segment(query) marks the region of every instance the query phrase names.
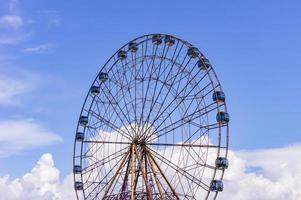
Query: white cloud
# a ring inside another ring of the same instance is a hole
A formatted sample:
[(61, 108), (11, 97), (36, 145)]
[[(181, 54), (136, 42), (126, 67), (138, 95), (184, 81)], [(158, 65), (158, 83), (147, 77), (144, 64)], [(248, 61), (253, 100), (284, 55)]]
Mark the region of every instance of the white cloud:
[(22, 15), (21, 14), (19, 6), (19, 1), (17, 0), (10, 0), (5, 2), (4, 2), (0, 5), (2, 5), (4, 10), (5, 10), (2, 15), (1, 13), (0, 20), (0, 45), (17, 45), (26, 40), (32, 33), (28, 28), (27, 23), (28, 25), (28, 20)]
[[(224, 180), (225, 192), (220, 193), (218, 199), (245, 200), (301, 200), (301, 158), (300, 154), (301, 150), (301, 145), (293, 145), (282, 148), (268, 149), (249, 151), (229, 151), (230, 168), (226, 172)], [(156, 151), (159, 153), (180, 166), (186, 166), (194, 163), (193, 157), (184, 158), (185, 155), (174, 149), (168, 148), (163, 151)], [(99, 157), (105, 157), (105, 155), (109, 155), (112, 151), (117, 152), (126, 146), (109, 146), (93, 144), (93, 146), (87, 154), (93, 158), (95, 158), (88, 161), (93, 163)], [(102, 132), (94, 139), (104, 141), (128, 141), (119, 137), (121, 135), (114, 132)], [(210, 151), (208, 154), (207, 164), (214, 165), (216, 153)], [(103, 165), (102, 171), (108, 171), (107, 167), (114, 166), (119, 160), (118, 158)], [(173, 184), (176, 180), (174, 171), (170, 171), (165, 174), (171, 182)], [(97, 181), (102, 178), (92, 173), (88, 176)], [(203, 194), (200, 188), (198, 192), (198, 196), (200, 200), (205, 198), (200, 198)], [(182, 179), (182, 183), (186, 188), (189, 183), (185, 183), (185, 179)], [(206, 172), (205, 172), (203, 177), (213, 177)], [(167, 168), (162, 162), (161, 167), (163, 171)], [(98, 150), (97, 154), (93, 153)], [(84, 174), (84, 179), (86, 179)]]
[[(225, 189), (217, 198), (221, 200), (286, 200), (297, 200), (301, 199), (301, 184), (300, 180), (301, 174), (301, 160), (300, 155), (301, 149), (301, 145), (294, 145), (292, 146), (275, 149), (267, 149), (265, 150), (229, 152), (230, 168), (227, 170), (224, 182)], [(72, 174), (66, 176), (64, 180), (60, 182), (60, 175), (59, 170), (55, 167), (51, 154), (44, 154), (31, 171), (20, 178), (10, 180), (8, 175), (0, 177), (0, 199), (13, 200), (25, 200), (29, 199), (34, 200), (70, 200), (75, 199), (75, 195), (73, 187), (73, 179)]]
[(60, 172), (54, 165), (53, 159), (51, 154), (44, 154), (37, 163), (35, 167), (30, 172), (25, 174), (23, 177), (12, 180), (10, 180), (8, 175), (0, 177), (0, 199), (11, 200), (29, 200), (27, 199), (36, 200), (70, 200), (75, 199), (75, 194), (73, 190), (73, 179), (72, 175), (68, 175), (61, 183), (60, 180)]
[(16, 15), (5, 15), (0, 17), (0, 27), (7, 28), (12, 28), (16, 29), (20, 28), (23, 24), (23, 20), (20, 16)]
[(41, 45), (30, 47), (24, 49), (25, 52), (34, 53), (41, 53), (49, 51), (53, 46), (52, 44), (41, 44)]
[(301, 149), (301, 145), (294, 145), (288, 147), (282, 148), (262, 150), (237, 152), (239, 153), (230, 152), (231, 167), (228, 171), (225, 178), (225, 190), (221, 195), (221, 199), (242, 200), (297, 200), (301, 199), (301, 159), (300, 155)]
[(17, 70), (17, 71), (10, 70), (10, 73), (6, 70), (0, 70), (0, 92), (1, 90), (0, 97), (0, 106), (15, 105), (20, 104), (20, 98), (19, 100), (20, 95), (25, 94), (23, 93), (28, 93), (34, 89), (38, 79), (37, 75), (34, 74), (30, 72)]
[(31, 120), (7, 120), (5, 121), (0, 121), (0, 158), (5, 157), (22, 152), (26, 150), (32, 149), (43, 146), (48, 145), (54, 144), (62, 141), (62, 138), (56, 134), (52, 132), (47, 130), (38, 124)]

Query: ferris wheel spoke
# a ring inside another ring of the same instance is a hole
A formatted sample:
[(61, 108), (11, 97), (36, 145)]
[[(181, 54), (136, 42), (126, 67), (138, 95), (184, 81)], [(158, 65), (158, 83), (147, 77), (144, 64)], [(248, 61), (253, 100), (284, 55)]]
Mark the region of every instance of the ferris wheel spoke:
[(159, 171), (161, 175), (164, 179), (165, 181), (168, 185), (173, 194), (177, 200), (181, 200), (180, 199), (178, 195), (173, 187), (167, 178), (158, 164), (152, 155), (152, 153), (150, 153), (147, 149), (146, 153), (151, 163), (152, 162), (153, 162)]
[[(128, 152), (123, 152), (125, 153), (120, 154), (109, 159), (108, 159), (109, 158), (104, 159), (101, 160), (107, 160), (103, 162), (98, 161), (92, 165), (88, 166), (84, 171), (83, 169), (82, 175), (88, 174), (86, 178), (88, 180), (90, 180), (90, 178), (93, 173), (95, 169), (98, 169), (98, 171), (96, 175), (96, 177), (100, 177), (99, 176), (102, 170), (103, 167), (105, 172), (105, 167), (103, 166), (121, 157), (122, 156), (123, 156)], [(89, 167), (92, 169), (87, 169)], [(106, 175), (106, 172), (105, 173)]]
[[(178, 58), (183, 48), (184, 44), (183, 43), (176, 57), (172, 62), (172, 66), (171, 64), (170, 69), (167, 76), (168, 77), (172, 71), (174, 64), (175, 66), (176, 61)], [(159, 98), (164, 87), (164, 85), (162, 85), (158, 94), (155, 101), (156, 103), (158, 99)], [(169, 94), (170, 90), (168, 90), (167, 94), (166, 94), (164, 99), (162, 105), (159, 110), (158, 113), (162, 110), (161, 109)], [(174, 83), (174, 79), (175, 81), (177, 75), (179, 74), (181, 73), (179, 73), (181, 69), (179, 66), (177, 73), (175, 74), (178, 74), (172, 78), (174, 78), (173, 81)], [(186, 56), (185, 57), (183, 60), (183, 61), (180, 66), (184, 63)], [(153, 123), (152, 123), (150, 127), (153, 126)], [(154, 118), (157, 118), (157, 114), (156, 117)], [(175, 55), (174, 53), (173, 57)], [(166, 81), (165, 81), (166, 83), (168, 82)], [(171, 85), (173, 84), (172, 82)]]
[[(185, 147), (183, 148), (187, 151), (183, 153), (186, 158), (186, 163), (188, 163), (189, 156), (187, 155), (190, 155), (190, 152), (186, 150), (188, 149)], [(189, 192), (190, 190), (191, 194), (193, 194), (192, 185), (193, 184), (188, 184)], [(186, 172), (187, 172), (187, 171), (186, 167), (182, 167), (182, 170)], [(179, 180), (181, 179), (179, 173), (177, 173), (177, 174), (179, 178)], [(180, 180), (177, 185), (175, 186), (178, 187), (180, 181), (181, 185), (182, 183)], [(185, 162), (184, 158), (183, 161), (184, 162)], [(196, 176), (191, 175), (194, 177)], [(180, 164), (176, 165), (179, 166), (179, 165)], [(185, 154), (186, 152), (186, 156)], [(183, 177), (183, 174), (182, 175)]]
[[(166, 96), (162, 103), (160, 108), (156, 115), (156, 116), (153, 121), (152, 126), (154, 122), (154, 121), (158, 120), (158, 119), (162, 114), (163, 113), (167, 110), (170, 105), (171, 107), (171, 105), (177, 98), (186, 88), (189, 83), (190, 85), (191, 80), (190, 79), (186, 86), (182, 89), (181, 88), (180, 92), (177, 92), (177, 94), (174, 98), (165, 108), (161, 113), (161, 110), (162, 108), (168, 95), (167, 96), (166, 94)], [(189, 59), (189, 60), (185, 66), (185, 67), (183, 67), (184, 69), (188, 63), (189, 63), (191, 59)], [(192, 78), (195, 78), (199, 72), (197, 72), (195, 76)], [(172, 90), (168, 90), (168, 93), (169, 95), (169, 92)], [(172, 84), (173, 84), (176, 78), (175, 78)], [(194, 86), (192, 90), (190, 92), (194, 89), (194, 87), (197, 87), (195, 86)], [(181, 72), (180, 74), (182, 74)], [(177, 74), (176, 76), (178, 76)], [(179, 87), (178, 88), (179, 90)], [(149, 129), (148, 130), (149, 132)]]
[(130, 155), (127, 162), (127, 165), (126, 170), (122, 185), (121, 190), (121, 192), (122, 198), (126, 198), (127, 194), (128, 195), (130, 194), (126, 191), (127, 187), (128, 178), (130, 169), (131, 157)]
[[(201, 157), (195, 150), (195, 148), (191, 148), (187, 149), (187, 147), (184, 147), (192, 160), (194, 160), (194, 163), (196, 164), (189, 165), (183, 168), (184, 169), (187, 171), (189, 171), (193, 169), (199, 168), (199, 166), (204, 167), (215, 170), (216, 168), (216, 167), (205, 163), (205, 162)], [(188, 150), (192, 150), (195, 154), (193, 155), (191, 154), (193, 153)], [(196, 156), (198, 159), (197, 161), (195, 158)], [(201, 161), (202, 163), (199, 162)]]
[[(201, 125), (193, 121), (194, 120), (207, 114), (214, 110), (215, 110), (222, 106), (221, 104), (215, 107), (212, 108), (210, 107), (216, 104), (214, 103), (211, 104), (205, 107), (206, 109), (201, 108), (203, 109), (198, 110), (187, 116), (171, 124), (170, 124), (159, 130), (154, 130), (153, 134), (157, 134), (164, 131), (164, 133), (157, 136), (157, 138), (161, 137), (161, 136), (166, 134), (188, 123), (193, 125), (201, 129), (210, 129), (219, 128), (220, 123), (216, 123), (207, 125)], [(205, 110), (207, 111), (196, 116), (192, 116), (202, 111)], [(170, 127), (172, 127), (171, 129), (167, 129)], [(221, 125), (221, 127), (223, 126), (225, 125)], [(211, 110), (206, 110), (208, 109), (210, 109)]]
[(103, 141), (93, 140), (95, 141), (91, 140), (86, 140), (82, 141), (85, 143), (89, 143), (104, 144), (119, 144), (128, 145), (132, 144), (132, 142), (128, 142), (116, 141)]
[[(169, 71), (165, 77), (167, 77), (170, 75), (170, 71), (171, 72), (173, 67), (176, 62), (177, 58), (179, 57), (180, 53), (182, 50), (184, 46), (184, 45), (183, 43), (179, 49), (178, 54), (177, 51), (179, 46), (179, 42), (177, 42), (174, 52), (171, 58), (170, 59), (168, 58), (167, 57), (165, 58), (169, 60), (169, 63), (164, 67), (167, 69), (169, 67)], [(163, 71), (162, 74), (159, 74), (161, 77), (165, 71)], [(170, 67), (168, 66), (172, 63), (172, 66)], [(177, 56), (175, 58), (175, 56), (177, 52)]]
[(150, 189), (148, 185), (149, 185), (148, 180), (147, 182), (147, 177), (142, 164), (143, 160), (143, 154), (141, 157), (141, 161), (139, 158), (137, 155), (138, 155), (137, 147), (134, 143), (133, 148), (134, 146), (133, 150), (134, 150), (137, 157), (135, 158), (137, 159), (139, 168), (137, 173), (138, 173), (136, 178), (135, 179), (135, 183), (133, 188), (135, 192), (136, 190), (137, 184), (139, 176), (140, 171), (141, 171), (143, 180), (145, 184), (148, 197), (149, 199), (153, 198), (149, 195), (151, 195)]
[(161, 146), (170, 147), (168, 146), (173, 147), (187, 147), (202, 148), (218, 148), (221, 146), (215, 145), (206, 145), (190, 144), (186, 143), (186, 144), (168, 143), (147, 143), (147, 145), (152, 146)]
[[(144, 92), (144, 80), (146, 75), (145, 75), (148, 71), (150, 68), (148, 64), (147, 63), (147, 59), (142, 59), (141, 66), (141, 81), (142, 79), (141, 84), (141, 98), (142, 96), (141, 104), (142, 108), (140, 112), (141, 112), (138, 124), (138, 126), (139, 128), (142, 122), (143, 112), (144, 112), (143, 110), (143, 106), (144, 100), (143, 102)], [(145, 51), (144, 56), (148, 55), (147, 54), (147, 44), (148, 44), (146, 41), (145, 47)], [(146, 61), (146, 66), (147, 70), (145, 74), (144, 72), (145, 64)], [(143, 46), (142, 45), (142, 50), (143, 50)], [(142, 57), (143, 55), (143, 51), (142, 52)], [(140, 75), (140, 70), (139, 73)], [(139, 129), (138, 131), (140, 131)], [(153, 47), (154, 49), (154, 46)]]
[[(154, 100), (154, 99), (157, 87), (159, 77), (157, 75), (155, 83), (155, 88), (152, 90), (154, 91), (152, 95), (152, 99), (150, 105), (150, 109), (146, 118), (146, 121), (142, 128), (143, 131), (144, 129), (144, 127), (148, 124), (151, 113), (154, 105), (153, 106)], [(161, 58), (160, 57), (160, 62), (158, 67), (157, 68), (159, 69), (158, 73), (159, 75), (162, 67), (162, 63), (169, 49), (168, 47), (166, 53), (165, 50), (165, 46), (164, 46)], [(153, 68), (154, 66), (155, 58), (154, 57), (153, 64)], [(150, 74), (150, 78), (151, 80), (151, 77), (153, 73)], [(148, 84), (150, 83), (150, 79), (149, 81)], [(145, 98), (146, 100), (146, 97)]]
[[(172, 103), (177, 100), (178, 97), (180, 93), (182, 93), (185, 89), (186, 91), (187, 86), (186, 86), (178, 93), (177, 94), (174, 98), (168, 105), (168, 106), (166, 106), (164, 110), (160, 113), (159, 117), (163, 114), (161, 113), (164, 113), (168, 107), (171, 106)], [(165, 118), (156, 128), (154, 131), (155, 133), (157, 129), (165, 122), (167, 118), (172, 115), (172, 114), (176, 109), (178, 107), (175, 107), (170, 113), (169, 111), (168, 117)], [(196, 85), (187, 93), (189, 94), (186, 94), (184, 98), (182, 98), (178, 104), (178, 105), (182, 103), (187, 96), (191, 93), (196, 86)], [(201, 93), (202, 91), (203, 90), (200, 91), (199, 90), (197, 94)], [(156, 121), (158, 118), (156, 117), (154, 121)], [(198, 83), (202, 80), (203, 79), (201, 79)], [(207, 96), (209, 93), (206, 94), (206, 95)], [(205, 99), (205, 96), (204, 97)], [(163, 107), (163, 104), (162, 105)]]
[[(131, 127), (133, 131), (134, 129), (133, 130), (132, 126), (129, 120), (123, 111), (120, 107), (119, 104), (116, 104), (115, 108), (113, 109), (118, 117), (120, 118), (119, 114), (116, 110), (116, 107), (118, 107), (119, 111), (120, 111), (124, 118)], [(108, 92), (114, 101), (116, 101), (115, 97), (114, 96), (111, 92), (109, 88), (105, 85), (106, 88)], [(120, 120), (123, 124), (129, 135), (132, 135), (130, 133), (132, 132), (130, 131), (129, 131), (127, 127), (124, 123), (123, 120), (120, 119)], [(110, 100), (107, 95), (108, 94), (104, 93), (107, 99)]]
[[(149, 165), (152, 173), (154, 176), (156, 183), (156, 185), (158, 189), (160, 196), (160, 200), (163, 200), (164, 198), (164, 197), (163, 193), (162, 188), (164, 188), (162, 184), (159, 180), (156, 174), (156, 172), (154, 168), (154, 164), (148, 160)], [(146, 160), (147, 155), (145, 153), (145, 162)]]
[[(149, 74), (149, 78), (150, 77), (148, 81), (147, 80), (147, 85), (145, 94), (145, 96), (142, 92), (142, 109), (140, 119), (138, 126), (138, 128), (142, 127), (142, 131), (145, 125), (145, 124), (142, 125), (143, 120), (144, 122), (144, 110), (147, 97), (149, 90), (151, 79), (152, 73), (153, 75), (153, 70), (155, 65), (154, 65), (157, 53), (158, 47), (157, 45), (155, 48), (154, 56), (151, 59), (152, 63), (151, 66), (151, 70)], [(147, 67), (147, 70), (143, 79), (145, 79), (147, 75), (149, 67)], [(141, 82), (144, 83), (144, 82), (145, 81)], [(144, 99), (143, 96), (143, 94), (144, 95)]]
[(90, 111), (91, 115), (97, 118), (103, 122), (109, 127), (113, 129), (115, 131), (123, 136), (128, 139), (131, 140), (130, 137), (129, 133), (122, 131), (122, 129), (117, 127), (112, 123), (108, 120), (104, 118), (98, 114), (93, 111)]
[[(122, 168), (119, 173), (116, 174), (116, 177), (114, 181), (112, 182), (114, 183), (110, 190), (112, 191), (108, 193), (107, 198), (110, 199), (110, 197), (114, 197), (112, 198), (116, 197), (115, 198), (119, 196), (119, 194), (114, 194), (113, 192), (117, 191), (115, 189), (115, 188), (118, 182), (119, 185), (121, 183), (118, 181), (121, 177), (122, 179), (122, 169), (126, 166), (127, 162), (125, 162), (122, 167)], [(129, 155), (128, 157), (130, 157)], [(104, 197), (103, 199), (105, 199)]]
[[(193, 117), (192, 116), (197, 113), (198, 113), (205, 109), (201, 109), (189, 115), (184, 118), (177, 120), (177, 121), (170, 124), (159, 130), (157, 130), (155, 129), (152, 134), (147, 137), (151, 141), (152, 141), (173, 131), (180, 127), (181, 127), (187, 124), (191, 124), (195, 126), (200, 129), (210, 129), (219, 128), (220, 123), (216, 123), (207, 125), (201, 125), (197, 123), (196, 123), (192, 121), (210, 112), (206, 111), (206, 112)], [(151, 139), (151, 138), (154, 134), (156, 137)], [(216, 107), (213, 110), (218, 108)], [(159, 135), (156, 135), (157, 133)], [(191, 138), (190, 136), (189, 140)], [(164, 133), (161, 133), (162, 132)], [(159, 134), (160, 133), (162, 134)]]
[[(190, 114), (186, 116), (185, 116), (191, 105), (188, 107), (183, 115), (184, 117), (183, 117), (179, 120), (159, 130), (158, 130), (167, 119), (171, 116), (175, 109), (172, 110), (168, 115), (155, 129), (152, 134), (151, 134), (147, 137), (149, 138), (153, 135), (176, 125), (178, 123), (185, 121), (188, 123), (189, 123), (195, 119), (207, 114), (212, 111), (219, 108), (219, 107), (223, 106), (223, 104), (219, 104), (217, 107), (215, 102), (214, 102), (202, 108), (198, 110), (197, 110)], [(202, 97), (204, 98), (210, 93), (208, 92)], [(184, 123), (177, 126), (181, 126), (187, 123)], [(181, 101), (182, 103), (185, 98), (182, 98)], [(195, 116), (193, 115), (200, 113), (199, 115)], [(200, 112), (204, 111), (205, 109), (205, 112), (201, 113)], [(199, 106), (200, 102), (199, 102), (197, 107)], [(213, 108), (211, 107), (214, 106), (215, 106)], [(208, 110), (209, 109), (211, 110)]]
[[(126, 160), (129, 155), (129, 151), (126, 156), (122, 159), (121, 163), (116, 172), (108, 183), (107, 189), (105, 191), (103, 198), (103, 200), (106, 199), (107, 196), (114, 182), (120, 171), (124, 166), (124, 164)], [(100, 192), (98, 192), (96, 196), (91, 200), (94, 200), (96, 197), (97, 199), (97, 197)]]
[(175, 164), (158, 153), (149, 148), (146, 148), (149, 150), (153, 152), (154, 154), (149, 153), (149, 155), (153, 155), (154, 156), (158, 159), (163, 162), (168, 166), (177, 172), (181, 173), (185, 178), (196, 184), (202, 188), (207, 191), (209, 191), (209, 186), (200, 180), (197, 179), (192, 175)]
[[(96, 144), (94, 143), (91, 145), (89, 145), (89, 149), (87, 150), (85, 154), (89, 152), (92, 148), (94, 148)], [(97, 149), (94, 151), (98, 151), (100, 149), (102, 145), (98, 145)], [(99, 107), (97, 103), (96, 106), (99, 114), (100, 112), (101, 114)], [(104, 125), (102, 125), (94, 129), (96, 130), (100, 130), (100, 127)], [(106, 116), (107, 114), (107, 107), (105, 110)], [(111, 123), (114, 124), (116, 120), (116, 119)], [(93, 138), (95, 139), (95, 134), (93, 134)]]
[(88, 171), (93, 171), (93, 170), (106, 164), (126, 154), (128, 152), (122, 152), (127, 149), (129, 148), (127, 147), (125, 147), (121, 149), (99, 160), (98, 160), (94, 163), (84, 168), (83, 169), (83, 174), (90, 172)]
[[(85, 197), (88, 198), (89, 198), (96, 189), (98, 188), (101, 183), (102, 185), (105, 179), (106, 181), (108, 176), (109, 176), (122, 160), (127, 157), (128, 154), (125, 155), (121, 158), (120, 158), (119, 162), (115, 162), (117, 163), (112, 167), (111, 168), (101, 180), (97, 183), (95, 187), (89, 191), (90, 193)], [(90, 185), (85, 188), (87, 191), (94, 183), (93, 181)], [(100, 170), (97, 175), (98, 178), (99, 174)], [(106, 182), (106, 184), (108, 184), (107, 180)], [(99, 194), (101, 191), (103, 190), (99, 191)]]
[[(126, 72), (124, 63), (122, 62), (124, 61), (120, 61), (123, 69), (124, 70), (121, 75), (122, 75), (122, 77), (124, 78), (121, 79), (127, 81), (126, 82), (126, 89), (124, 90), (122, 90), (121, 94), (123, 95), (123, 99), (122, 97), (124, 104), (124, 106), (126, 110), (127, 115), (129, 118), (128, 122), (131, 128), (131, 131), (134, 132), (135, 132), (135, 128), (133, 128), (130, 118), (130, 113), (127, 105), (130, 104), (132, 105), (132, 109), (134, 110), (134, 106), (131, 101), (131, 103), (126, 102), (126, 100), (125, 93), (129, 93), (129, 96), (131, 100), (132, 98), (130, 91), (130, 83), (128, 81)], [(119, 72), (117, 72), (117, 73), (119, 77), (120, 80), (121, 78), (119, 75)], [(122, 84), (123, 86), (123, 82), (122, 80)], [(126, 91), (128, 92), (123, 92)], [(122, 110), (124, 109), (119, 109)]]

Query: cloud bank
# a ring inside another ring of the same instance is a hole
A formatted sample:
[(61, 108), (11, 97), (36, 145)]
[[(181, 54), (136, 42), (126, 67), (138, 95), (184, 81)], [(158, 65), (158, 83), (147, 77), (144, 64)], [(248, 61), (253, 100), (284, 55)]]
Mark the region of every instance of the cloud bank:
[(0, 121), (0, 158), (7, 157), (12, 155), (17, 154), (26, 150), (33, 149), (38, 147), (45, 146), (58, 143), (62, 141), (62, 138), (58, 135), (52, 132), (45, 129), (40, 125), (31, 120), (27, 119), (20, 120), (14, 120)]
[[(231, 165), (226, 174), (224, 182), (225, 186), (225, 190), (220, 194), (218, 199), (225, 200), (290, 200), (297, 200), (301, 199), (301, 159), (300, 155), (301, 149), (301, 145), (294, 145), (288, 147), (273, 149), (250, 151), (242, 151), (236, 152), (230, 151), (229, 157)], [(73, 188), (73, 179), (72, 174), (68, 175), (61, 182), (59, 170), (55, 166), (51, 154), (44, 154), (33, 169), (22, 177), (11, 181), (8, 175), (0, 177), (0, 199), (13, 200), (23, 200), (27, 199), (36, 200), (70, 200), (75, 199), (75, 194)]]
[(11, 200), (29, 200), (27, 199), (36, 200), (69, 200), (75, 199), (73, 189), (73, 177), (70, 175), (65, 178), (61, 183), (60, 180), (60, 172), (54, 165), (53, 159), (51, 154), (44, 154), (37, 163), (35, 167), (28, 173), (26, 173), (23, 177), (12, 180), (10, 180), (8, 175), (0, 178), (0, 199)]
[(234, 152), (230, 152), (231, 167), (227, 173), (225, 179), (225, 191), (221, 196), (220, 194), (221, 199), (242, 200), (301, 200), (301, 159), (300, 155), (301, 149), (301, 145), (294, 145), (283, 148), (250, 151)]
[[(1, 69), (0, 67), (0, 92), (1, 90), (0, 97), (0, 106), (16, 105), (20, 104), (20, 96), (26, 94), (30, 93), (36, 86), (34, 86), (38, 83), (38, 79), (39, 79), (37, 75), (31, 72), (19, 70), (9, 70)], [(4, 63), (5, 66), (10, 66), (8, 65)], [(4, 64), (1, 61), (0, 64)]]

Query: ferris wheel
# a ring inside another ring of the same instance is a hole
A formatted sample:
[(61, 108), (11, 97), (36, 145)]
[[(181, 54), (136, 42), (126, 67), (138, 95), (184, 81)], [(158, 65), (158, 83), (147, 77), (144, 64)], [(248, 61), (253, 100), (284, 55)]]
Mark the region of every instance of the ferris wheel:
[(223, 175), (228, 166), (227, 158), (229, 137), (229, 115), (226, 108), (225, 95), (215, 72), (209, 61), (198, 49), (188, 42), (167, 34), (151, 34), (139, 37), (122, 46), (102, 67), (90, 87), (80, 114), (75, 139), (73, 161), (74, 185), (78, 199), (93, 200), (103, 199), (110, 200), (124, 200), (145, 199), (149, 200), (210, 199), (216, 199), (219, 192), (223, 191)]

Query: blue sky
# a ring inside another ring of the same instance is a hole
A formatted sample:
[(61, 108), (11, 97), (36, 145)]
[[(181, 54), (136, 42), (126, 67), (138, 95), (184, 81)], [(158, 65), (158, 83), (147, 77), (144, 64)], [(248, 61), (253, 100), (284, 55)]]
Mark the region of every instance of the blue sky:
[[(32, 168), (43, 153), (48, 152), (52, 154), (57, 167), (63, 176), (71, 172), (72, 164), (73, 139), (79, 112), (88, 89), (98, 70), (117, 49), (128, 41), (143, 34), (158, 32), (167, 33), (183, 38), (198, 47), (211, 61), (217, 72), (227, 96), (227, 101), (231, 120), (230, 145), (232, 150), (249, 150), (275, 148), (300, 143), (301, 139), (300, 129), (301, 99), (301, 86), (300, 82), (301, 66), (300, 54), (301, 50), (301, 3), (297, 1), (206, 1), (106, 1), (32, 1), (0, 0), (0, 67), (1, 77), (21, 81), (20, 92), (9, 97), (7, 101), (0, 102), (0, 121), (29, 121), (39, 125), (41, 129), (59, 137), (53, 140), (53, 144), (34, 146), (0, 159), (0, 176), (8, 173), (12, 177), (18, 177)], [(0, 135), (6, 135), (4, 131), (0, 129)], [(10, 86), (3, 83), (1, 88)], [(15, 16), (12, 20), (6, 16)], [(0, 141), (1, 149), (5, 145)]]

